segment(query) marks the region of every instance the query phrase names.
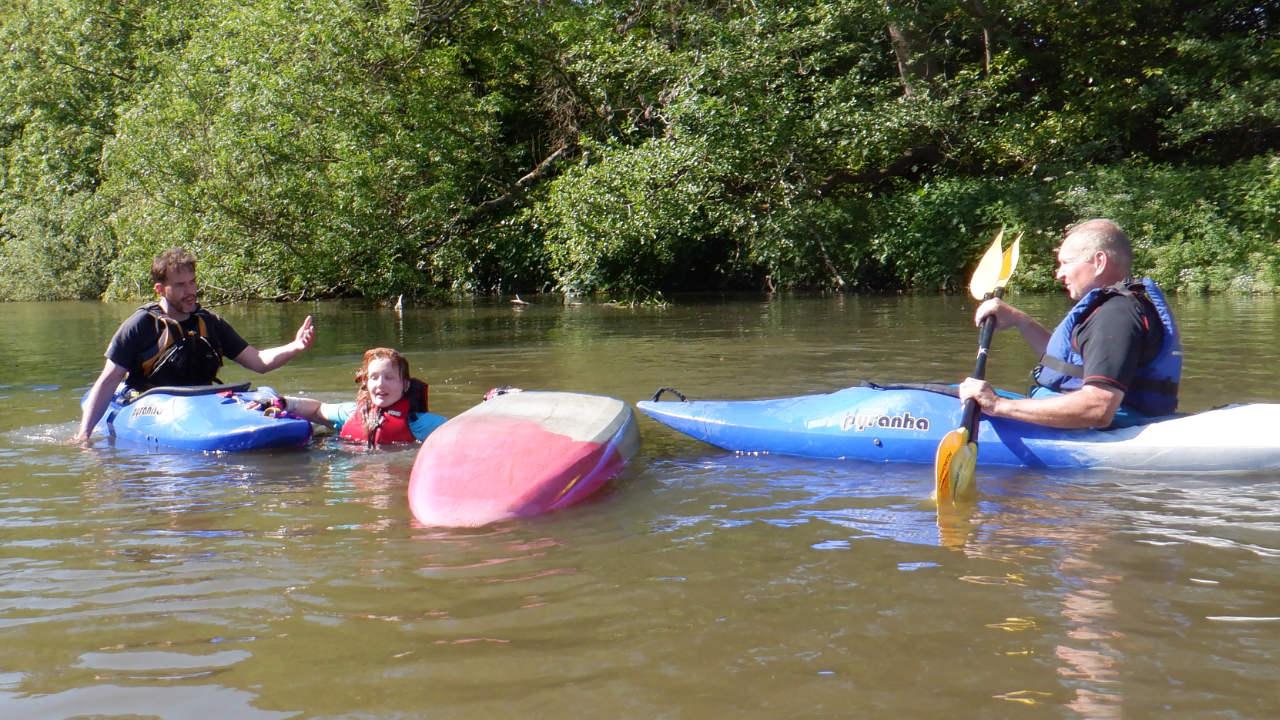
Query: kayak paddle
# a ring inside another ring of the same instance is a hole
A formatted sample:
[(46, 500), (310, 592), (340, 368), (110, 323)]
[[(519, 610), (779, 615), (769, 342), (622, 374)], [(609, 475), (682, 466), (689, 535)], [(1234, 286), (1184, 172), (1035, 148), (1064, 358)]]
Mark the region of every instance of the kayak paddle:
[[(974, 481), (978, 448), (977, 443), (978, 423), (980, 414), (976, 402), (971, 399), (964, 402), (961, 426), (950, 432), (940, 441), (935, 458), (935, 496), (939, 503), (972, 496), (976, 488)], [(974, 298), (982, 301), (1003, 296), (1004, 288), (1018, 262), (1021, 233), (1017, 236), (1009, 248), (1001, 253), (1003, 227), (981, 260), (971, 279), (970, 292)], [(984, 379), (987, 356), (995, 327), (995, 317), (989, 316), (981, 324), (977, 357), (973, 378)]]

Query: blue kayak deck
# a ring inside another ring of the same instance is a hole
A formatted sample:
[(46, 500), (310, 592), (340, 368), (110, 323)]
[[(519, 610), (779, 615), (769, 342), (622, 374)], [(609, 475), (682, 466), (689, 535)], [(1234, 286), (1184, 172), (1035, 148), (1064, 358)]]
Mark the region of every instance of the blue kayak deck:
[(306, 446), (312, 437), (311, 423), (304, 418), (251, 407), (250, 403), (269, 403), (277, 394), (269, 388), (249, 391), (247, 383), (236, 385), (220, 385), (189, 387), (159, 387), (128, 398), (119, 390), (113, 397), (99, 426), (119, 442), (150, 448), (162, 447), (209, 452), (228, 452), (261, 449)]
[[(763, 452), (807, 457), (932, 464), (939, 441), (961, 422), (962, 404), (950, 394), (912, 387), (867, 385), (847, 388), (829, 393), (763, 400), (659, 402), (650, 400), (637, 403), (638, 408), (653, 419), (696, 439), (734, 452)], [(1110, 430), (1061, 430), (1012, 420), (982, 418), (978, 430), (979, 463), (1046, 468), (1104, 468), (1147, 471), (1200, 472), (1280, 469), (1280, 443), (1269, 429), (1280, 419), (1280, 404), (1244, 404), (1188, 415), (1168, 416), (1143, 425)]]

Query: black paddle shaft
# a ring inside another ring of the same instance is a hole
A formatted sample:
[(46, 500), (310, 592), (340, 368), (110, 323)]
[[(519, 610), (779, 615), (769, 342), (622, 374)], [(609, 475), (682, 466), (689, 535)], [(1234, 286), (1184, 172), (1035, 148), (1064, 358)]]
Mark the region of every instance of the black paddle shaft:
[[(994, 316), (988, 315), (982, 322), (980, 327), (979, 346), (975, 367), (972, 377), (982, 381), (985, 377), (985, 369), (990, 346), (993, 338), (996, 322)], [(978, 405), (973, 399), (965, 400), (961, 427), (969, 429), (969, 437), (971, 441), (976, 441), (978, 417)], [(988, 295), (984, 300), (992, 297), (999, 298), (1003, 295), (1003, 287), (997, 287), (992, 295)]]

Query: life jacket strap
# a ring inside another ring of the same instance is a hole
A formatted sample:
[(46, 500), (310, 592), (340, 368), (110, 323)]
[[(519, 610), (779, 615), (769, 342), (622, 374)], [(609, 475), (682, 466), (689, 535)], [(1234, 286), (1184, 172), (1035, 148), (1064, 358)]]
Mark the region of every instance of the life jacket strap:
[(1040, 365), (1063, 374), (1076, 378), (1083, 378), (1084, 370), (1082, 365), (1070, 363), (1056, 357), (1045, 355), (1040, 360)]
[[(154, 378), (158, 377), (178, 352), (202, 354), (211, 359), (204, 368), (210, 372), (212, 382), (219, 385), (223, 381), (217, 376), (223, 357), (221, 346), (216, 337), (211, 334), (209, 322), (211, 318), (203, 309), (197, 309), (192, 315), (196, 321), (196, 329), (189, 331), (184, 330), (181, 323), (165, 314), (158, 303), (153, 303), (140, 308), (150, 315), (155, 323), (158, 335), (154, 354), (141, 362), (142, 377), (131, 381), (143, 390), (155, 384)], [(204, 345), (204, 350), (199, 349), (200, 344)]]
[(428, 396), (429, 390), (429, 386), (426, 382), (416, 378), (410, 378), (406, 391), (406, 395), (409, 399), (409, 411), (411, 417), (415, 417), (419, 414), (429, 412)]
[(1133, 389), (1142, 391), (1172, 396), (1176, 396), (1178, 392), (1179, 384), (1180, 383), (1166, 379), (1158, 380), (1146, 378), (1136, 378), (1133, 384)]

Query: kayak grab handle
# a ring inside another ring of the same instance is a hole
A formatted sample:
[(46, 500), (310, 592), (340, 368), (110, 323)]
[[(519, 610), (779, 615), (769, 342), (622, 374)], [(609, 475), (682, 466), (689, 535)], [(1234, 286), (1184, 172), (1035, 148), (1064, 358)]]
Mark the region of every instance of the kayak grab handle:
[(674, 388), (666, 387), (662, 387), (653, 395), (652, 399), (653, 403), (658, 401), (663, 392), (669, 392), (677, 397), (682, 402), (687, 402), (687, 397)]

